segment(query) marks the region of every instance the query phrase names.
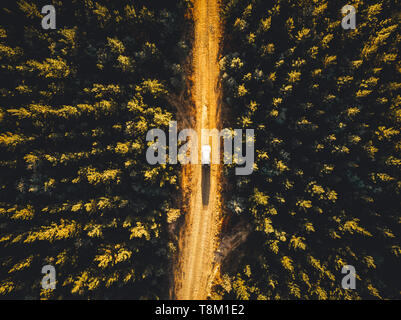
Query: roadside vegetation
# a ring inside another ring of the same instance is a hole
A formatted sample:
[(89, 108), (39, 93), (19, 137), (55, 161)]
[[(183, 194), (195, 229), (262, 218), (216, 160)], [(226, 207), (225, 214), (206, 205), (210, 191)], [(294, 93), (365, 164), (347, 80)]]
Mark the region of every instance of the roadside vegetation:
[[(168, 101), (168, 96), (182, 92), (185, 77), (181, 63), (188, 55), (188, 44), (182, 40), (187, 1), (52, 1), (57, 13), (57, 30), (43, 30), (41, 25), (43, 1), (2, 1), (0, 17), (0, 236), (0, 296), (8, 298), (127, 298), (131, 299), (168, 297), (168, 267), (174, 247), (168, 240), (167, 221), (177, 216), (175, 196), (178, 192), (178, 166), (149, 166), (146, 161), (146, 132), (153, 127), (166, 130), (176, 111)], [(56, 268), (57, 290), (47, 291), (41, 289), (42, 267), (49, 264)]]
[[(231, 169), (224, 170), (228, 182), (225, 197), (231, 221), (245, 221), (251, 224), (252, 230), (247, 242), (234, 252), (223, 267), (222, 285), (215, 288), (215, 293), (223, 298), (244, 299), (319, 299), (400, 298), (401, 283), (399, 275), (401, 254), (400, 240), (401, 142), (401, 125), (400, 2), (396, 0), (376, 1), (353, 1), (357, 12), (357, 30), (343, 30), (341, 26), (343, 1), (302, 0), (250, 1), (225, 0), (222, 5), (225, 31), (223, 56), (220, 62), (224, 89), (223, 100), (228, 115), (225, 126), (255, 129), (256, 139), (256, 160), (254, 173), (247, 177), (235, 177)], [(356, 290), (344, 290), (341, 286), (343, 265), (354, 265), (357, 275)]]

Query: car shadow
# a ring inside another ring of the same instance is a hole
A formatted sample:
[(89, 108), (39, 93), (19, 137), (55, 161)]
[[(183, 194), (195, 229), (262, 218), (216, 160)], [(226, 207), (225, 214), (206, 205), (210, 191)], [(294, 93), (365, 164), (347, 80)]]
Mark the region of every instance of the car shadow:
[(210, 165), (202, 165), (202, 202), (203, 206), (207, 206), (209, 205), (210, 189)]

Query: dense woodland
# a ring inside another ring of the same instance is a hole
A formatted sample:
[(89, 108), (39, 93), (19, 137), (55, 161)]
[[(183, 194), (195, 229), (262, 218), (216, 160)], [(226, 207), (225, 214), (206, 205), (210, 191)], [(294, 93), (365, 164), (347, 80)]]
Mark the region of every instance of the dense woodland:
[[(167, 237), (167, 222), (175, 219), (179, 213), (173, 201), (178, 188), (178, 166), (149, 166), (145, 160), (146, 132), (151, 128), (166, 128), (175, 111), (166, 97), (182, 90), (185, 82), (181, 61), (186, 61), (189, 45), (183, 39), (187, 1), (115, 1), (69, 0), (45, 1), (19, 0), (1, 2), (0, 23), (0, 278), (0, 298), (99, 298), (103, 299), (122, 298), (136, 299), (168, 297), (168, 265), (175, 248)], [(42, 30), (41, 7), (53, 3), (57, 13), (57, 30)], [(41, 289), (42, 267), (48, 264), (56, 267), (57, 289), (53, 291)]]
[[(145, 160), (146, 132), (153, 127), (167, 130), (169, 120), (176, 119), (176, 110), (169, 101), (184, 90), (187, 80), (182, 66), (190, 54), (191, 44), (184, 35), (190, 27), (186, 19), (190, 1), (27, 0), (3, 1), (0, 20), (0, 298), (57, 299), (168, 298), (170, 266), (175, 247), (168, 235), (168, 224), (179, 217), (179, 166), (149, 166)], [(249, 299), (366, 299), (401, 298), (400, 194), (401, 190), (401, 34), (400, 30), (401, 4), (399, 0), (353, 1), (357, 14), (357, 30), (342, 30), (341, 25), (343, 1), (303, 0), (222, 0), (222, 16), (225, 31), (220, 65), (223, 88), (224, 127), (256, 129), (256, 160), (253, 175), (236, 177), (232, 166), (225, 167), (225, 211), (232, 226), (239, 221), (251, 225), (252, 230), (246, 242), (228, 257), (222, 269), (222, 282), (214, 288), (214, 298)], [(41, 7), (51, 3), (57, 8), (57, 30), (42, 30)], [(342, 265), (354, 265), (357, 272), (357, 290), (341, 289)], [(57, 290), (43, 290), (41, 269), (46, 264), (55, 265), (57, 273)]]
[[(343, 30), (341, 26), (343, 1), (309, 0), (246, 1), (224, 0), (223, 4), (225, 31), (223, 57), (220, 63), (224, 88), (223, 99), (227, 112), (226, 126), (237, 128), (254, 128), (256, 136), (256, 160), (254, 173), (247, 177), (235, 177), (231, 169), (225, 170), (227, 179), (233, 187), (227, 190), (226, 199), (229, 214), (252, 224), (252, 231), (247, 242), (234, 253), (235, 258), (225, 265), (222, 285), (216, 288), (215, 294), (224, 298), (245, 299), (360, 299), (401, 298), (401, 279), (399, 275), (401, 254), (400, 240), (401, 180), (401, 65), (400, 61), (401, 35), (400, 29), (401, 2), (397, 0), (371, 1), (351, 1), (357, 11), (357, 30)], [(356, 290), (344, 290), (341, 286), (341, 267), (348, 264), (355, 267), (357, 276)]]

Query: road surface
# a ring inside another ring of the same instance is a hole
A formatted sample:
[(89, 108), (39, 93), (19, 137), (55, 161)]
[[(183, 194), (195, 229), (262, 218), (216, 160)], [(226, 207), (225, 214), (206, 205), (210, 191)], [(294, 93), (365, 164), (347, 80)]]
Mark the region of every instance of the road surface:
[[(174, 298), (179, 300), (206, 299), (209, 293), (212, 279), (215, 251), (218, 246), (218, 238), (220, 219), (220, 192), (219, 188), (220, 174), (220, 165), (212, 164), (210, 168), (204, 167), (200, 164), (195, 164), (183, 169), (183, 186), (189, 190), (184, 191), (188, 196), (188, 206), (184, 225), (179, 238), (178, 262), (175, 267), (174, 274)], [(195, 35), (193, 53), (193, 76), (192, 97), (195, 104), (196, 130), (201, 138), (201, 128), (210, 129), (219, 128), (220, 122), (218, 109), (220, 94), (218, 57), (221, 32), (219, 9), (219, 4), (217, 0), (194, 0), (194, 11)], [(199, 160), (200, 158), (200, 140), (199, 142)]]

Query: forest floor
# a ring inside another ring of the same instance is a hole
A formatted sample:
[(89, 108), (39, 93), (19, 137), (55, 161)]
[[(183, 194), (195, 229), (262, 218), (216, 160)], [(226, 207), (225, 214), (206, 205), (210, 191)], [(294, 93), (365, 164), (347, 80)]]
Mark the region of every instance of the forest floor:
[[(192, 164), (183, 167), (183, 184), (184, 194), (188, 196), (185, 221), (179, 239), (178, 261), (175, 266), (174, 275), (174, 298), (179, 300), (204, 299), (208, 297), (216, 268), (214, 260), (216, 250), (219, 244), (220, 218), (220, 165), (214, 163), (210, 167), (204, 167), (200, 164)], [(220, 118), (219, 106), (220, 102), (219, 67), (218, 63), (220, 42), (222, 29), (221, 29), (218, 0), (194, 0), (193, 12), (195, 27), (192, 68), (192, 98), (195, 105), (194, 112), (197, 133), (200, 141), (201, 129), (212, 129), (220, 127)], [(201, 149), (199, 140), (198, 156), (201, 160)]]

